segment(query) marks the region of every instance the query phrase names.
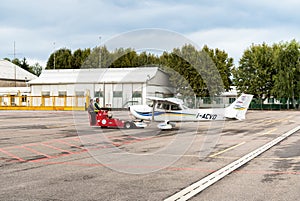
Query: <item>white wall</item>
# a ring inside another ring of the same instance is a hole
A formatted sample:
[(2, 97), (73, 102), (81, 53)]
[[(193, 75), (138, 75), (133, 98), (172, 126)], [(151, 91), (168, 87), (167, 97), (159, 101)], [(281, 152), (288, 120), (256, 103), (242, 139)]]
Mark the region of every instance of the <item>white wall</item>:
[(111, 106), (113, 107), (112, 101), (113, 97), (113, 84), (105, 84), (105, 92), (104, 103), (104, 107), (111, 107)]
[(149, 85), (157, 85), (170, 87), (171, 86), (169, 80), (168, 75), (160, 71), (157, 71), (156, 75), (151, 79), (148, 82)]
[(133, 91), (132, 86), (132, 84), (130, 83), (125, 83), (127, 84), (123, 84), (123, 95), (124, 105), (127, 101), (131, 101), (132, 97), (132, 89)]
[[(146, 84), (146, 79), (144, 83), (105, 83), (73, 84), (47, 84), (41, 85), (35, 84), (31, 85), (31, 96), (41, 96), (43, 92), (50, 92), (50, 98), (44, 98), (45, 106), (53, 106), (53, 96), (56, 96), (55, 102), (56, 106), (63, 106), (65, 103), (65, 97), (58, 97), (61, 90), (61, 92), (65, 91), (67, 96), (76, 96), (76, 92), (84, 92), (84, 96), (88, 95), (92, 98), (96, 97), (94, 93), (100, 90), (104, 94), (104, 98), (100, 97), (100, 103), (102, 107), (111, 106), (115, 108), (119, 108), (123, 107), (126, 102), (131, 101), (136, 101), (140, 104), (146, 104), (146, 97), (152, 95), (150, 96), (155, 96), (155, 92), (159, 92), (163, 94), (170, 94), (172, 90), (169, 86), (168, 76), (160, 71), (157, 71), (157, 74)], [(77, 103), (78, 106), (84, 106), (86, 100), (82, 99), (70, 99), (68, 98), (66, 102), (67, 106), (73, 106)], [(38, 106), (42, 104), (41, 98), (33, 100), (33, 105)], [(133, 92), (140, 92), (142, 97), (133, 97)], [(121, 97), (115, 97), (113, 92), (118, 92), (122, 92)]]

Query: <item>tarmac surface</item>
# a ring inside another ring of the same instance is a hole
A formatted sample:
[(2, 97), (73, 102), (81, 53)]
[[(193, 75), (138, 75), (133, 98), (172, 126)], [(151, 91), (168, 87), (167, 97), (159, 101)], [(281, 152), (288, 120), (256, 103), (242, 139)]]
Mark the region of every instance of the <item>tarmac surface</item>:
[[(76, 112), (68, 111), (0, 111), (0, 180), (0, 200), (130, 200), (163, 200), (204, 177), (272, 140), (290, 130), (300, 125), (300, 111), (248, 111), (246, 120), (242, 121), (208, 122), (188, 122), (179, 124), (177, 129), (170, 131), (160, 131), (154, 123), (144, 129), (105, 129), (89, 126), (87, 113), (83, 111)], [(212, 201), (217, 200), (225, 201), (242, 200), (272, 200), (276, 201), (289, 200), (299, 200), (300, 194), (300, 131), (297, 132), (194, 197), (190, 200)], [(113, 111), (114, 116), (123, 119), (130, 119), (126, 111)]]

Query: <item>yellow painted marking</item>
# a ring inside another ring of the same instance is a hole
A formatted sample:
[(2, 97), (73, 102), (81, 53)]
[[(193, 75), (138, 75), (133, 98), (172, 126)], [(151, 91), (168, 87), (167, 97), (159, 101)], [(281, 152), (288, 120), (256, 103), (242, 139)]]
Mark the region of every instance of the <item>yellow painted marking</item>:
[(242, 142), (238, 144), (228, 148), (222, 151), (221, 151), (209, 156), (210, 157), (214, 157), (221, 154), (231, 150), (238, 147), (239, 146), (240, 146), (246, 143), (247, 142)]
[(275, 128), (273, 129), (272, 129), (266, 132), (258, 134), (261, 135), (266, 135), (271, 134), (275, 131), (279, 129)]
[(292, 115), (291, 115), (287, 117), (282, 119), (267, 120), (265, 121), (266, 125), (269, 125), (275, 123), (287, 121), (294, 116)]

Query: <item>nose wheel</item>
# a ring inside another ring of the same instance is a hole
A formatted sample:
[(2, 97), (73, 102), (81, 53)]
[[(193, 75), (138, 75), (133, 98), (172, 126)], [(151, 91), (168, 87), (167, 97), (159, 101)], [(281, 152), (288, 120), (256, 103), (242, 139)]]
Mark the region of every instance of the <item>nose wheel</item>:
[(124, 128), (128, 129), (133, 128), (133, 124), (132, 123), (127, 121), (127, 122), (124, 123)]

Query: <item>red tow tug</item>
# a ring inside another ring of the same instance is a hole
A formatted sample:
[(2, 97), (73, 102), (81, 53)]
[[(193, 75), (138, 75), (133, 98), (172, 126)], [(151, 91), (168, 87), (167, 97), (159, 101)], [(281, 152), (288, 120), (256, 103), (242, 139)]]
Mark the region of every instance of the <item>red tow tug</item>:
[[(133, 121), (129, 121), (121, 120), (117, 118), (112, 118), (112, 112), (108, 110), (102, 109), (103, 110), (99, 110), (99, 111), (96, 115), (96, 124), (93, 126), (99, 126), (103, 128), (124, 128), (128, 129), (135, 128), (144, 128), (148, 125), (143, 122), (139, 121), (137, 122)], [(90, 120), (90, 122), (91, 126), (92, 124)], [(89, 119), (91, 120), (91, 118)]]

